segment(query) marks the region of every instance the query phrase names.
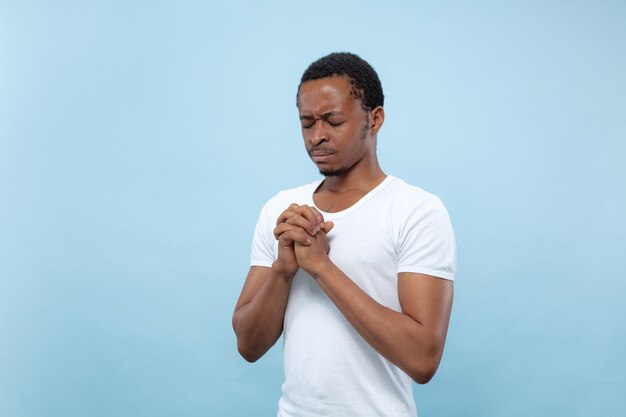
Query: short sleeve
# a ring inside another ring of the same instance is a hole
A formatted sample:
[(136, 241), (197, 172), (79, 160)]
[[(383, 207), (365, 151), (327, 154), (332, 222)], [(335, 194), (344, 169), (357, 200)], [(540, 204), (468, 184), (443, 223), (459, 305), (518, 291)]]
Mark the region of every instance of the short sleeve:
[(274, 244), (275, 240), (273, 236), (273, 220), (270, 214), (270, 203), (269, 201), (262, 209), (257, 222), (253, 237), (251, 252), (251, 266), (258, 266), (271, 267), (271, 266), (275, 259), (275, 255)]
[(398, 258), (398, 273), (405, 272), (420, 273), (454, 281), (456, 268), (456, 243), (454, 233), (448, 212), (439, 198), (431, 194), (426, 198), (407, 211), (407, 217), (399, 235)]

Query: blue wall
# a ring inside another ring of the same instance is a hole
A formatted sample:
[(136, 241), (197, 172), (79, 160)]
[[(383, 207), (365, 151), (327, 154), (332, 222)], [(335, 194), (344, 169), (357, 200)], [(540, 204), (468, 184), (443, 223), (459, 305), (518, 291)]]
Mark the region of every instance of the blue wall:
[(229, 320), (247, 270), (251, 233), (260, 207), (274, 192), (318, 177), (302, 148), (294, 97), (300, 74), (311, 61), (333, 50), (350, 50), (370, 61), (380, 73), (387, 99), (387, 120), (379, 138), (379, 155), (385, 171), (440, 195), (452, 215), (459, 249), (455, 304), (444, 360), (432, 383), (414, 388), (420, 416), (626, 416), (626, 274), (622, 263), (626, 252), (626, 7), (625, 1), (414, 2), (326, 1), (227, 2), (17, 1), (0, 1), (0, 415), (8, 417), (87, 416), (274, 416), (283, 374), (280, 344), (253, 366), (239, 358)]

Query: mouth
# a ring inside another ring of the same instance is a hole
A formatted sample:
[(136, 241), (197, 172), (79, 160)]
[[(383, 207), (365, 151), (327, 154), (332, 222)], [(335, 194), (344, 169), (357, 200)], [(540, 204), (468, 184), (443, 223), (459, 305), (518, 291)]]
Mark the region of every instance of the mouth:
[(313, 151), (309, 151), (310, 158), (316, 163), (320, 163), (327, 162), (334, 156), (334, 152), (326, 150), (311, 150)]

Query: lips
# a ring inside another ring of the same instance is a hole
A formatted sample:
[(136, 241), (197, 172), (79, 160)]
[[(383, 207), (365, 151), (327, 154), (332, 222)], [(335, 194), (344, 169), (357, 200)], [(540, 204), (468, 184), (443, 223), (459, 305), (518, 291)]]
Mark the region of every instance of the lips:
[(316, 150), (309, 151), (309, 154), (312, 160), (317, 163), (325, 162), (329, 161), (333, 157), (335, 153), (333, 151), (327, 150), (318, 149)]

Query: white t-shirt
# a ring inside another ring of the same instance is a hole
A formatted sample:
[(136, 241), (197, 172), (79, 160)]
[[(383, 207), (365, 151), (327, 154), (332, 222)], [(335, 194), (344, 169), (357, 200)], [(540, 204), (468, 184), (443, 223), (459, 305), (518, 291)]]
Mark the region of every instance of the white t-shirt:
[[(410, 378), (401, 370), (376, 352), (352, 327), (315, 281), (302, 269), (294, 277), (285, 314), (283, 331), (285, 376), (278, 412), (279, 417), (416, 416)], [(329, 233), (330, 259), (362, 289), (378, 302), (396, 311), (401, 312), (397, 290), (397, 277), (399, 272), (412, 272), (453, 280), (456, 266), (456, 247), (453, 229), (446, 209), (437, 197), (389, 175), (383, 182), (349, 208), (335, 213), (321, 212), (325, 221), (334, 221), (334, 227)], [(277, 257), (277, 242), (273, 235), (276, 219), (292, 203), (314, 205), (313, 194), (320, 184), (320, 179), (310, 184), (281, 192), (268, 201), (262, 210), (255, 230), (251, 255), (251, 265), (269, 267)]]

